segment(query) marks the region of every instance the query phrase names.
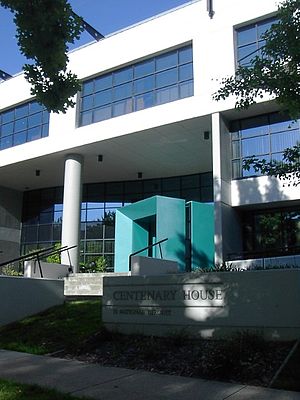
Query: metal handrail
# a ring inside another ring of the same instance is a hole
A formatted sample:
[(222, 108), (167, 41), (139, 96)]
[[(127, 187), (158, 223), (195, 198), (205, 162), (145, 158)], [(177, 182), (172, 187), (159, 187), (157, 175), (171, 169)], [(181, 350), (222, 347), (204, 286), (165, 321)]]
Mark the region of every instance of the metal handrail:
[(30, 260), (34, 258), (36, 258), (36, 256), (46, 252), (54, 249), (55, 246), (51, 246), (51, 247), (33, 252), (26, 255), (20, 256), (16, 258), (8, 260), (4, 262), (0, 263), (0, 267), (4, 266), (11, 263), (18, 261), (26, 260)]
[(38, 263), (41, 278), (43, 278), (43, 274), (41, 265), (40, 260), (41, 262), (41, 258), (47, 257), (54, 254), (60, 254), (65, 251), (67, 251), (71, 270), (73, 269), (71, 263), (71, 261), (69, 251), (71, 249), (77, 247), (77, 245), (72, 246), (68, 247), (69, 246), (63, 246), (57, 249), (55, 249), (55, 245), (48, 248), (39, 250), (28, 254), (0, 263), (0, 267), (19, 261), (27, 261), (35, 259)]
[(163, 259), (161, 245), (160, 247), (161, 243), (162, 243), (168, 240), (168, 238), (164, 238), (166, 239), (163, 239), (146, 247), (135, 252), (130, 254), (129, 257), (129, 271), (131, 271), (131, 260), (133, 256), (138, 254), (155, 246), (158, 245), (159, 247), (161, 259)]

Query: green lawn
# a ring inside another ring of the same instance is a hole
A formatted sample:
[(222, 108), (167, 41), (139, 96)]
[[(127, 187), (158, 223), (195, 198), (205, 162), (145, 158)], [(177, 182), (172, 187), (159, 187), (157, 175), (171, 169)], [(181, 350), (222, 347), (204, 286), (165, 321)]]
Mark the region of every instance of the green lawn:
[(46, 354), (64, 349), (68, 350), (74, 346), (76, 347), (94, 333), (100, 330), (102, 325), (100, 300), (90, 300), (86, 301), (80, 301), (68, 302), (61, 306), (54, 307), (45, 312), (22, 320), (22, 321), (0, 328), (0, 348), (36, 354)]
[[(35, 385), (28, 385), (16, 383), (0, 379), (0, 400), (77, 400), (80, 398), (60, 393), (54, 390), (41, 388)], [(83, 399), (82, 397), (79, 399)]]

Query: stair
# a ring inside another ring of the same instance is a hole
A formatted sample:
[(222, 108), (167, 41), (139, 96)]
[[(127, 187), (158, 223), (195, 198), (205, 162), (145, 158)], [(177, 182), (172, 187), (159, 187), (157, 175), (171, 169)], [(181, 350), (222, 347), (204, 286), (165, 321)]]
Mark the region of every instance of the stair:
[(68, 277), (64, 278), (64, 295), (68, 297), (77, 298), (101, 296), (103, 296), (103, 276), (128, 276), (130, 273), (76, 273), (74, 274), (70, 274)]

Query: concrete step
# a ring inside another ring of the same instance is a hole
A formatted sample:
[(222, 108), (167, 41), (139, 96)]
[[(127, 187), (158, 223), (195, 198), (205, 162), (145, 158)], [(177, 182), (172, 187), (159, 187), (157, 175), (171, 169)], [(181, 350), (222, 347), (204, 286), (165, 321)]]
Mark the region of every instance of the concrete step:
[(103, 296), (103, 277), (108, 276), (128, 276), (130, 273), (77, 273), (75, 274), (70, 274), (68, 277), (64, 278), (64, 296)]

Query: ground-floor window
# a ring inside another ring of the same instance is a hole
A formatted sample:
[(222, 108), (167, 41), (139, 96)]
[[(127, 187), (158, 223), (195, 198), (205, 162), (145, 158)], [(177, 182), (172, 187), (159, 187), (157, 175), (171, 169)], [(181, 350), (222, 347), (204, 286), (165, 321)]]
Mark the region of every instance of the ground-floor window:
[[(182, 198), (188, 201), (213, 202), (212, 172), (205, 173), (165, 178), (132, 181), (85, 184), (83, 188), (83, 195), (81, 209), (81, 241), (80, 245), (81, 261), (85, 265), (96, 260), (100, 257), (105, 257), (108, 270), (112, 270), (114, 262), (114, 240), (115, 236), (114, 221), (116, 208), (156, 195), (162, 195), (171, 197)], [(22, 231), (22, 255), (36, 249), (48, 247), (55, 243), (60, 243), (63, 208), (63, 187), (57, 187), (24, 192)]]
[(288, 254), (295, 254), (300, 252), (300, 206), (290, 208), (284, 208), (268, 210), (261, 210), (251, 211), (243, 213), (243, 227), (244, 247), (245, 255), (249, 255), (249, 258), (263, 256), (276, 256)]

